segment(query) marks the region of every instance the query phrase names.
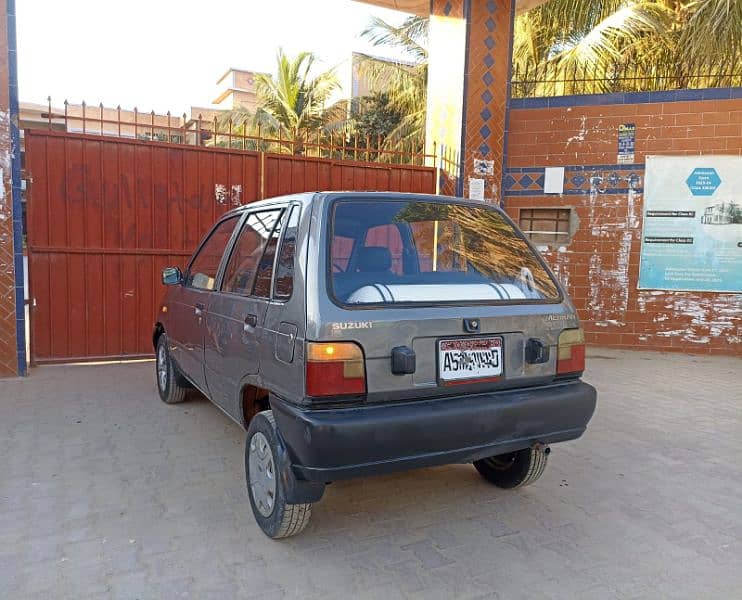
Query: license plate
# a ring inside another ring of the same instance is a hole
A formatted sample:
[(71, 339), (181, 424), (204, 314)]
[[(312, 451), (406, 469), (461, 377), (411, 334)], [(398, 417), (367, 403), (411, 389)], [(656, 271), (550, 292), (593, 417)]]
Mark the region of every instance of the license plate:
[(439, 340), (438, 347), (439, 380), (444, 383), (453, 383), (471, 380), (494, 379), (498, 378), (503, 374), (502, 357), (502, 338), (498, 337), (488, 338), (458, 339), (452, 340)]

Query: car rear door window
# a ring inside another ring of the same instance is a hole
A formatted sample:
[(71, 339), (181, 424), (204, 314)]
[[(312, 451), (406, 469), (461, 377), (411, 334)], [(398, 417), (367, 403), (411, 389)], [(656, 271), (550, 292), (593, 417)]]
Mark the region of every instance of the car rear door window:
[(300, 206), (293, 206), (289, 216), (286, 221), (286, 225), (276, 266), (276, 271), (274, 289), (274, 298), (282, 300), (286, 300), (290, 298), (293, 292), (294, 272), (294, 266), (299, 219), (300, 210)]
[(236, 225), (241, 215), (236, 215), (222, 221), (217, 225), (191, 261), (185, 281), (186, 286), (209, 291), (214, 289), (217, 274), (222, 257)]
[(256, 279), (256, 274), (259, 270), (266, 245), (271, 238), (273, 231), (281, 213), (281, 209), (275, 209), (250, 213), (247, 218), (240, 232), (226, 267), (221, 291), (243, 295), (249, 295)]
[(258, 268), (252, 295), (263, 298), (269, 298), (271, 291), (271, 282), (273, 277), (273, 273), (276, 251), (281, 232), (283, 222), (283, 218), (276, 222), (272, 231), (267, 241)]

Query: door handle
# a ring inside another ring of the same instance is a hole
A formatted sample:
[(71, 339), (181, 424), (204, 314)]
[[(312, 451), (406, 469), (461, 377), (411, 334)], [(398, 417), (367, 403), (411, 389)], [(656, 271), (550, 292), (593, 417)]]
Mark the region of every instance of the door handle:
[(246, 328), (249, 326), (250, 327), (256, 327), (257, 325), (257, 315), (251, 313), (246, 315), (244, 321)]
[(200, 302), (196, 302), (194, 306), (194, 311), (197, 316), (201, 316), (202, 315), (205, 308), (204, 304)]

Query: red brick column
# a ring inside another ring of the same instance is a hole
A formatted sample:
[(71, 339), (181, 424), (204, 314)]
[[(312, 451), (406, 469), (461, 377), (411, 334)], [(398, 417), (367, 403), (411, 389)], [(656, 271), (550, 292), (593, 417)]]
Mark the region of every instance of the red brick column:
[[(503, 163), (506, 145), (510, 82), (511, 49), (515, 0), (433, 0), (431, 4), (430, 67), (429, 72), (427, 137), (429, 149), (433, 141), (460, 154), (462, 176), (458, 183), (457, 195), (469, 196), (469, 178), (474, 177), (485, 180), (485, 200), (492, 202), (501, 202)], [(488, 161), (486, 171), (480, 174), (473, 171), (477, 159)]]
[[(16, 283), (16, 252), (14, 246), (14, 228), (13, 197), (11, 181), (13, 164), (10, 110), (10, 61), (15, 59), (9, 55), (9, 33), (8, 5), (5, 0), (0, 0), (0, 377), (14, 376), (20, 373), (17, 331), (18, 323), (16, 308), (16, 300), (19, 288), (22, 293), (22, 282)], [(15, 235), (20, 235), (20, 214), (15, 221), (17, 231)], [(10, 24), (14, 29), (14, 18)]]
[[(473, 177), (485, 179), (485, 200), (501, 202), (503, 166), (507, 135), (508, 110), (510, 93), (510, 73), (514, 11), (515, 0), (469, 0), (467, 10), (467, 48), (464, 84), (464, 106), (462, 140), (463, 160), (463, 196), (469, 196), (469, 179)], [(474, 174), (474, 163), (477, 159), (493, 161), (491, 174)]]

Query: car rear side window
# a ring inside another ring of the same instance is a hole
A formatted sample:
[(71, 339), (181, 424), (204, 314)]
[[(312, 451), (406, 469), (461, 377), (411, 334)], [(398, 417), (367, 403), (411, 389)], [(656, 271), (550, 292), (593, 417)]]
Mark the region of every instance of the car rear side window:
[(218, 268), (228, 242), (241, 215), (236, 215), (220, 222), (214, 229), (192, 260), (185, 281), (186, 286), (209, 291), (214, 289)]
[[(262, 298), (270, 298), (271, 284), (273, 273), (276, 251), (284, 219), (283, 218), (277, 223), (276, 223), (267, 242), (261, 259), (258, 268), (253, 291), (253, 295)], [(283, 216), (285, 219), (285, 212)]]
[(250, 295), (267, 243), (270, 239), (281, 212), (279, 208), (249, 214), (240, 232), (225, 270), (222, 291), (243, 295)]
[(284, 235), (281, 243), (281, 247), (276, 265), (276, 271), (274, 289), (274, 297), (278, 299), (285, 300), (290, 298), (293, 292), (294, 272), (294, 264), (296, 252), (296, 243), (298, 230), (300, 206), (293, 206), (287, 220)]
[[(504, 215), (495, 209), (464, 204), (428, 201), (375, 201), (341, 200), (335, 203), (332, 217), (330, 253), (332, 292), (341, 303), (352, 304), (409, 303), (434, 304), (440, 303), (557, 301), (560, 297), (559, 289), (544, 263)], [(348, 258), (335, 254), (340, 247), (335, 238), (353, 240), (342, 245), (353, 248)], [(343, 261), (347, 266), (343, 271), (337, 268)]]

